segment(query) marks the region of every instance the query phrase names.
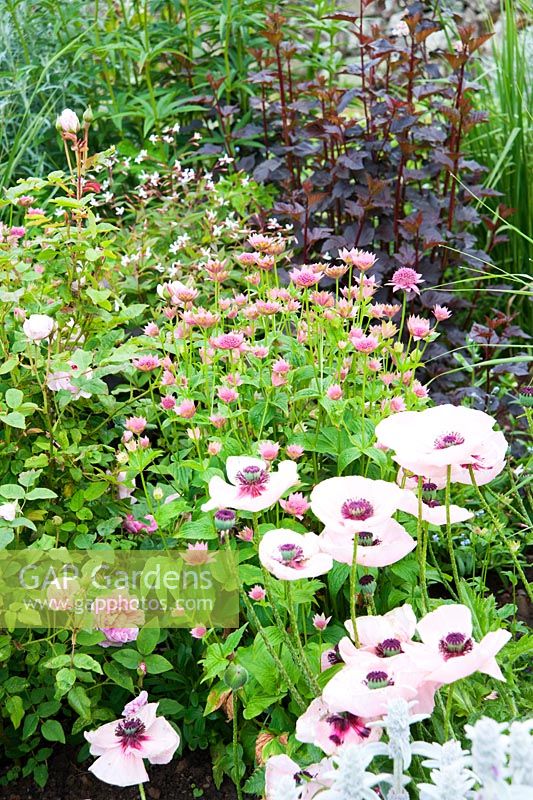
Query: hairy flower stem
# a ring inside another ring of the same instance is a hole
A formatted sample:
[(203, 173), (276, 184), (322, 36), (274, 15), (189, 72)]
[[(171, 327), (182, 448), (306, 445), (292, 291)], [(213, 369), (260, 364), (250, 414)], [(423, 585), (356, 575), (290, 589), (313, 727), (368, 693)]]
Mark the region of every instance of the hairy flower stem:
[(303, 646), (299, 633), (298, 623), (291, 582), (286, 582), (286, 596), (290, 622), (295, 644), (300, 658), (297, 662), (301, 667), (305, 674), (311, 688), (316, 697), (322, 692), (314, 675)]
[(357, 561), (356, 563), (358, 540), (358, 533), (354, 533), (353, 551), (352, 562), (350, 572), (350, 616), (353, 628), (353, 639), (356, 647), (359, 647), (360, 645), (356, 622), (357, 622), (356, 608), (357, 600)]
[(422, 502), (423, 478), (418, 477), (418, 504), (417, 527), (417, 554), (419, 562), (419, 566), (421, 590), (422, 607), (424, 612), (427, 613), (429, 606), (429, 602), (426, 577), (427, 534), (427, 531), (422, 519)]
[(141, 782), (138, 786), (141, 800), (146, 800), (146, 797), (144, 787), (142, 783)]
[(507, 538), (502, 528), (502, 524), (499, 520), (493, 513), (478, 485), (475, 478), (475, 474), (473, 469), (470, 465), (468, 468), (472, 484), (476, 491), (485, 510), (489, 516), (496, 530), (500, 536), (502, 542), (506, 547), (510, 555), (517, 572), (522, 582), (530, 602), (533, 603), (533, 589), (518, 559), (511, 543)]
[(449, 736), (450, 724), (452, 707), (453, 703), (453, 697), (455, 685), (453, 682), (449, 687), (447, 699), (445, 712), (444, 727), (444, 739), (447, 740)]
[(239, 771), (239, 763), (241, 760), (239, 756), (238, 729), (238, 696), (236, 692), (232, 692), (233, 706), (232, 735), (233, 765), (234, 772), (233, 779), (237, 796), (237, 800), (242, 800), (243, 796)]
[(451, 528), (450, 505), (451, 471), (451, 466), (447, 466), (447, 476), (445, 492), (446, 522), (446, 536), (452, 571), (455, 585), (458, 593), (460, 581), (454, 551)]

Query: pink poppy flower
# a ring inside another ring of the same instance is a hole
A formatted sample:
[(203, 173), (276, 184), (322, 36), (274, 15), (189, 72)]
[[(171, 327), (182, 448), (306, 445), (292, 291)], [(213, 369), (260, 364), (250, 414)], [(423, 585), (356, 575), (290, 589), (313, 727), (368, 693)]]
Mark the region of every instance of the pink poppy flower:
[(301, 492), (291, 493), (286, 500), (280, 500), (280, 505), (287, 514), (294, 516), (299, 519), (302, 519), (304, 515), (309, 509), (310, 505)]
[(470, 466), (475, 474), (476, 485), (486, 485), (504, 470), (506, 463), (505, 457), (508, 445), (503, 432), (492, 432), (483, 443), (476, 448), (476, 454), (471, 456), (471, 462), (452, 467), (451, 480), (458, 483), (471, 485)]
[(329, 571), (334, 563), (331, 557), (319, 549), (319, 537), (312, 533), (300, 534), (287, 529), (274, 529), (266, 533), (261, 540), (259, 546), (259, 558), (263, 566), (280, 580), (294, 580), (321, 575)]
[(297, 791), (298, 800), (312, 800), (320, 790), (331, 787), (332, 778), (325, 775), (331, 773), (332, 765), (328, 758), (317, 764), (312, 764), (303, 769), (286, 754), (273, 755), (266, 761), (265, 778), (265, 790), (266, 800), (273, 800), (278, 794), (278, 785), (281, 780), (289, 778), (293, 780)]
[(275, 504), (287, 490), (298, 482), (297, 466), (291, 461), (281, 461), (277, 470), (268, 471), (266, 462), (260, 459), (244, 456), (232, 456), (227, 459), (226, 464), (227, 482), (218, 476), (212, 477), (208, 485), (210, 498), (202, 507), (202, 511), (206, 512), (219, 508), (230, 508), (254, 512), (261, 511)]
[(146, 782), (149, 778), (142, 760), (146, 758), (151, 764), (165, 764), (170, 762), (180, 742), (180, 737), (164, 717), (156, 717), (158, 703), (148, 703), (136, 710), (135, 714), (103, 725), (95, 731), (85, 732), (85, 738), (90, 744), (90, 753), (99, 758), (88, 768), (99, 780), (115, 786), (131, 786)]
[(415, 270), (408, 267), (401, 267), (393, 273), (392, 279), (387, 285), (393, 286), (393, 292), (400, 290), (408, 292), (412, 291), (417, 294), (421, 294), (418, 288), (418, 284), (424, 282), (421, 273), (417, 273)]
[(143, 707), (147, 704), (148, 700), (148, 693), (143, 690), (140, 694), (126, 705), (123, 710), (122, 716), (130, 716), (134, 715)]
[(421, 674), (405, 669), (399, 669), (394, 665), (376, 658), (375, 660), (365, 660), (360, 666), (346, 666), (336, 673), (324, 688), (323, 698), (332, 711), (349, 712), (355, 715), (367, 718), (377, 717), (387, 712), (388, 703), (394, 698), (400, 697), (410, 701), (417, 695), (417, 685), (421, 678)]
[(494, 657), (511, 638), (511, 633), (502, 629), (487, 633), (479, 643), (472, 638), (472, 619), (470, 609), (466, 606), (459, 604), (446, 604), (425, 615), (417, 624), (417, 630), (423, 644), (413, 643), (405, 643), (404, 649), (418, 667), (426, 672), (426, 682), (440, 685), (449, 684), (477, 672), (481, 672), (499, 680), (505, 679)]
[(472, 463), (486, 439), (493, 434), (494, 418), (481, 411), (448, 404), (417, 411), (407, 411), (384, 419), (376, 426), (376, 435), (379, 443), (393, 450), (393, 458), (403, 467), (418, 475), (432, 475), (449, 466), (457, 466)]
[[(395, 656), (403, 652), (402, 647), (403, 643), (412, 641), (416, 629), (416, 617), (410, 604), (406, 604), (382, 615), (370, 615), (358, 617), (356, 621), (357, 631), (361, 649), (377, 657), (387, 659)], [(345, 626), (353, 640), (353, 626), (351, 620), (345, 621)], [(338, 649), (342, 653), (341, 642)]]
[[(422, 502), (421, 509), (422, 513), (421, 516), (424, 521), (437, 526), (445, 525), (447, 521), (446, 514), (446, 506), (435, 500)], [(418, 500), (417, 493), (410, 491), (406, 491), (400, 501), (399, 509), (407, 513), (418, 516)], [(474, 517), (473, 513), (462, 507), (452, 504), (449, 507), (450, 520), (452, 524), (463, 522)]]
[(416, 547), (416, 540), (409, 535), (403, 526), (393, 519), (389, 519), (382, 523), (367, 527), (363, 530), (353, 531), (346, 530), (341, 532), (337, 529), (326, 528), (319, 536), (320, 549), (324, 552), (329, 554), (337, 561), (341, 563), (352, 564), (354, 536), (358, 536), (358, 543), (356, 557), (356, 563), (367, 567), (383, 567), (395, 563), (403, 558)]
[(348, 533), (357, 530), (365, 530), (390, 518), (399, 507), (403, 492), (394, 484), (379, 480), (374, 480), (358, 476), (346, 476), (326, 479), (315, 486), (310, 495), (311, 508), (315, 516), (329, 529)]
[(378, 740), (381, 735), (381, 730), (376, 727), (369, 728), (366, 723), (373, 720), (364, 719), (349, 712), (333, 712), (321, 697), (313, 700), (304, 714), (299, 717), (296, 723), (295, 737), (300, 742), (313, 744), (321, 749), (328, 755), (332, 755), (336, 753), (339, 747), (345, 744), (362, 744)]

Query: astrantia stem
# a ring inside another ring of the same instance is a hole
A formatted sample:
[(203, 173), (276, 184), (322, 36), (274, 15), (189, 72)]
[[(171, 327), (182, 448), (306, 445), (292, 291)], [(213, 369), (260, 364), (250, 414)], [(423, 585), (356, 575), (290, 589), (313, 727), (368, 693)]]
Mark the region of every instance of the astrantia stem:
[(493, 513), (478, 485), (475, 476), (474, 469), (470, 466), (468, 467), (472, 485), (476, 491), (484, 508), (487, 513), (508, 550), (516, 570), (519, 575), (529, 599), (533, 604), (533, 590), (519, 561), (513, 549), (512, 543), (508, 540), (502, 528), (502, 524), (499, 520)]
[(353, 628), (353, 639), (356, 647), (360, 646), (356, 622), (357, 620), (356, 610), (357, 596), (357, 565), (356, 560), (357, 556), (358, 536), (358, 532), (354, 533), (352, 564), (350, 572), (350, 616)]
[(446, 520), (446, 536), (452, 571), (455, 585), (458, 592), (459, 592), (459, 578), (453, 543), (451, 528), (450, 503), (451, 471), (451, 466), (447, 466), (447, 476), (445, 494)]

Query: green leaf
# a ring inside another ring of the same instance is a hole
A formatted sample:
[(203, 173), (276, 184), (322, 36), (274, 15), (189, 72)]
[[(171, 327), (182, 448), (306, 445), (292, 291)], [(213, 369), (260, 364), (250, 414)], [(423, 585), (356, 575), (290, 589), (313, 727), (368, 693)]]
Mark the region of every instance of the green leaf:
[(25, 492), (23, 488), (17, 484), (6, 484), (0, 487), (0, 495), (4, 498), (11, 500), (22, 500), (25, 496)]
[(77, 676), (74, 669), (63, 667), (56, 673), (55, 679), (57, 688), (56, 697), (61, 697), (67, 693), (72, 688), (76, 681)]
[(70, 705), (79, 716), (90, 719), (91, 715), (91, 705), (90, 700), (85, 690), (82, 686), (76, 684), (69, 692), (67, 698)]
[(86, 489), (84, 491), (84, 496), (87, 501), (95, 500), (105, 493), (109, 486), (109, 483), (106, 481), (100, 481), (92, 484)]
[(4, 422), (8, 426), (20, 429), (25, 429), (26, 425), (25, 418), (21, 413), (15, 411), (9, 413), (5, 415), (0, 415), (0, 421)]
[(132, 678), (125, 669), (115, 662), (111, 661), (104, 664), (104, 672), (114, 683), (132, 693), (134, 692), (134, 686)]
[(43, 666), (48, 669), (58, 669), (67, 665), (70, 664), (70, 656), (66, 654), (62, 654), (54, 657), (46, 661)]
[(16, 730), (19, 727), (25, 712), (23, 702), (21, 697), (17, 695), (8, 697), (5, 706), (13, 725)]
[(361, 449), (357, 447), (350, 447), (341, 452), (338, 459), (338, 469), (339, 473), (342, 473), (346, 467), (361, 457), (362, 453)]
[(159, 674), (167, 671), (173, 669), (172, 665), (167, 659), (162, 656), (153, 654), (146, 656), (145, 661), (146, 667), (148, 674)]
[(28, 492), (26, 496), (26, 500), (51, 499), (56, 498), (57, 494), (53, 491), (49, 489), (45, 488), (36, 488)]
[(50, 719), (45, 721), (41, 728), (42, 737), (48, 741), (65, 743), (65, 735), (62, 726), (59, 721)]
[(124, 666), (129, 669), (137, 669), (139, 663), (143, 660), (141, 655), (136, 651), (130, 648), (126, 648), (115, 651), (111, 654), (113, 659)]
[(103, 674), (102, 668), (100, 664), (90, 655), (81, 653), (77, 653), (74, 657), (73, 662), (75, 667), (85, 670), (93, 671), (99, 674)]
[(0, 375), (6, 374), (16, 367), (18, 363), (18, 359), (15, 357), (11, 357), (4, 362), (0, 367)]
[(49, 773), (47, 764), (43, 763), (36, 766), (33, 771), (33, 778), (35, 782), (40, 788), (44, 788), (48, 780)]
[(38, 726), (39, 722), (39, 718), (37, 714), (33, 713), (26, 716), (24, 720), (22, 735), (23, 740), (28, 738), (34, 734)]
[(24, 396), (23, 392), (15, 388), (11, 388), (7, 390), (5, 396), (5, 400), (9, 408), (16, 409), (22, 404), (24, 400)]
[(149, 655), (156, 647), (160, 637), (160, 628), (149, 625), (145, 625), (140, 631), (136, 643), (139, 652), (144, 655)]

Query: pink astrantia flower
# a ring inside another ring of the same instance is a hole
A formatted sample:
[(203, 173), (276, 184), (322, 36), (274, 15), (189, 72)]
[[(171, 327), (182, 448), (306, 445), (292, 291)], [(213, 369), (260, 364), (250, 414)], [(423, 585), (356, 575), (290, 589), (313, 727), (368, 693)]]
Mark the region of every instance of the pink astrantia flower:
[(279, 796), (278, 784), (285, 779), (292, 779), (297, 790), (298, 800), (312, 800), (318, 792), (331, 786), (332, 780), (331, 773), (333, 766), (328, 759), (316, 764), (311, 764), (303, 769), (286, 754), (270, 756), (266, 763), (265, 776), (265, 790), (266, 800), (276, 800)]
[(141, 371), (152, 371), (156, 369), (160, 366), (160, 358), (156, 355), (144, 355), (137, 358), (133, 359), (132, 363), (135, 368)]
[(327, 397), (331, 400), (336, 401), (342, 398), (343, 393), (340, 384), (333, 384), (328, 387), (327, 392)]
[(161, 400), (161, 407), (166, 410), (171, 410), (176, 407), (176, 400), (174, 396), (170, 395), (165, 395)]
[(356, 563), (366, 567), (382, 567), (395, 563), (403, 558), (416, 547), (416, 540), (411, 537), (402, 525), (391, 518), (384, 522), (353, 531), (327, 528), (319, 535), (319, 542), (321, 550), (329, 554), (338, 562), (349, 564), (353, 563), (354, 537), (357, 536), (357, 542)]
[(310, 505), (301, 492), (291, 493), (286, 500), (280, 500), (280, 505), (287, 514), (297, 517), (298, 519), (302, 519), (304, 515), (309, 509)]
[(238, 400), (239, 394), (236, 389), (226, 386), (222, 386), (217, 389), (217, 394), (220, 400), (225, 403), (229, 404)]
[(102, 628), (101, 630), (106, 638), (98, 644), (103, 648), (113, 647), (119, 647), (122, 645), (136, 640), (139, 633), (139, 628), (135, 627), (130, 628)]
[(265, 441), (258, 444), (258, 451), (261, 458), (268, 462), (274, 461), (278, 456), (280, 448), (279, 443), (269, 441)]
[(259, 585), (255, 585), (249, 590), (248, 595), (252, 600), (257, 601), (261, 601), (265, 600), (266, 596), (265, 588)]
[(286, 447), (286, 453), (289, 458), (295, 460), (299, 459), (304, 453), (304, 449), (302, 446), (295, 444), (291, 444)]
[(313, 700), (304, 714), (299, 717), (296, 723), (295, 737), (298, 741), (312, 744), (320, 748), (328, 755), (336, 753), (339, 747), (345, 744), (363, 744), (379, 739), (382, 731), (376, 727), (369, 728), (366, 723), (371, 721), (347, 712), (334, 713), (324, 700), (320, 697)]
[(175, 406), (175, 413), (182, 418), (187, 419), (191, 419), (196, 413), (196, 406), (193, 400), (189, 399), (184, 399), (179, 405)]
[(180, 743), (180, 738), (165, 718), (156, 716), (158, 703), (147, 703), (135, 711), (134, 715), (129, 715), (122, 719), (105, 724), (95, 731), (85, 732), (85, 738), (90, 744), (90, 753), (99, 758), (88, 768), (98, 779), (115, 786), (131, 786), (140, 784), (150, 780), (142, 759), (146, 759), (153, 764), (164, 764), (169, 763)]
[(268, 471), (267, 463), (260, 459), (244, 456), (233, 456), (226, 459), (227, 482), (218, 476), (211, 478), (209, 485), (210, 500), (201, 507), (204, 512), (219, 508), (229, 508), (257, 512), (268, 508), (278, 501), (287, 490), (298, 482), (297, 466), (291, 461), (281, 461), (277, 470)]
[(199, 625), (191, 629), (190, 632), (191, 636), (196, 639), (200, 639), (204, 637), (205, 636), (207, 632), (207, 628), (203, 625)]
[(354, 248), (350, 250), (344, 248), (339, 251), (339, 258), (347, 264), (350, 264), (356, 267), (363, 272), (371, 268), (377, 262), (377, 257), (370, 252)]
[(346, 666), (336, 673), (324, 688), (323, 699), (333, 711), (343, 712), (347, 711), (355, 715), (367, 718), (378, 717), (385, 713), (390, 700), (401, 697), (408, 701), (414, 699), (417, 693), (417, 686), (421, 679), (421, 674), (411, 670), (399, 668), (394, 664), (377, 659), (365, 659), (360, 665)]
[(142, 433), (146, 427), (148, 421), (143, 417), (132, 417), (127, 419), (125, 425), (126, 429), (131, 432), (138, 435)]
[(417, 624), (417, 630), (423, 644), (405, 643), (404, 648), (413, 661), (426, 672), (426, 682), (440, 685), (452, 683), (476, 672), (481, 672), (499, 680), (505, 679), (494, 657), (511, 638), (511, 633), (502, 629), (487, 633), (479, 643), (472, 638), (472, 619), (470, 609), (466, 606), (458, 604), (446, 604), (425, 615)]
[(406, 410), (406, 404), (404, 398), (400, 396), (395, 396), (390, 399), (390, 408), (391, 412), (396, 413), (402, 412)]
[(319, 614), (315, 614), (312, 619), (312, 623), (314, 628), (320, 631), (322, 631), (326, 629), (328, 625), (331, 620), (331, 616), (327, 618), (324, 613)]
[(406, 411), (381, 421), (376, 428), (376, 436), (380, 444), (394, 451), (393, 457), (401, 466), (418, 475), (436, 476), (449, 466), (453, 468), (476, 463), (488, 439), (493, 435), (494, 418), (484, 412), (464, 407), (447, 404), (418, 411)]
[(393, 286), (393, 292), (400, 290), (408, 292), (412, 291), (417, 294), (421, 294), (418, 288), (418, 284), (423, 283), (422, 274), (416, 272), (415, 270), (408, 267), (402, 267), (394, 272), (390, 283), (386, 284)]
[(379, 480), (374, 480), (358, 476), (345, 476), (326, 479), (315, 486), (310, 496), (311, 508), (316, 517), (329, 529), (347, 533), (365, 530), (390, 518), (399, 507), (403, 491), (395, 484)]
[(416, 315), (410, 315), (407, 320), (407, 328), (409, 333), (415, 341), (425, 339), (431, 333), (430, 321)]
[(313, 268), (308, 266), (304, 266), (300, 269), (292, 269), (289, 274), (292, 282), (297, 286), (305, 288), (316, 285), (320, 281), (323, 276), (323, 273), (319, 271), (315, 272)]
[(259, 558), (263, 566), (280, 580), (294, 580), (321, 575), (329, 571), (333, 564), (331, 556), (320, 551), (318, 537), (312, 533), (300, 534), (287, 529), (273, 529), (264, 535), (259, 545)]
[(239, 332), (234, 332), (230, 333), (225, 333), (213, 338), (210, 340), (213, 347), (222, 350), (235, 350), (239, 351), (243, 349), (244, 345), (244, 334)]
[(452, 313), (446, 306), (441, 306), (437, 304), (433, 307), (432, 311), (434, 316), (437, 321), (445, 321), (451, 317)]
[(350, 331), (349, 337), (354, 347), (358, 352), (365, 353), (370, 353), (375, 351), (379, 346), (379, 341), (377, 337), (370, 334), (357, 337), (352, 336)]

